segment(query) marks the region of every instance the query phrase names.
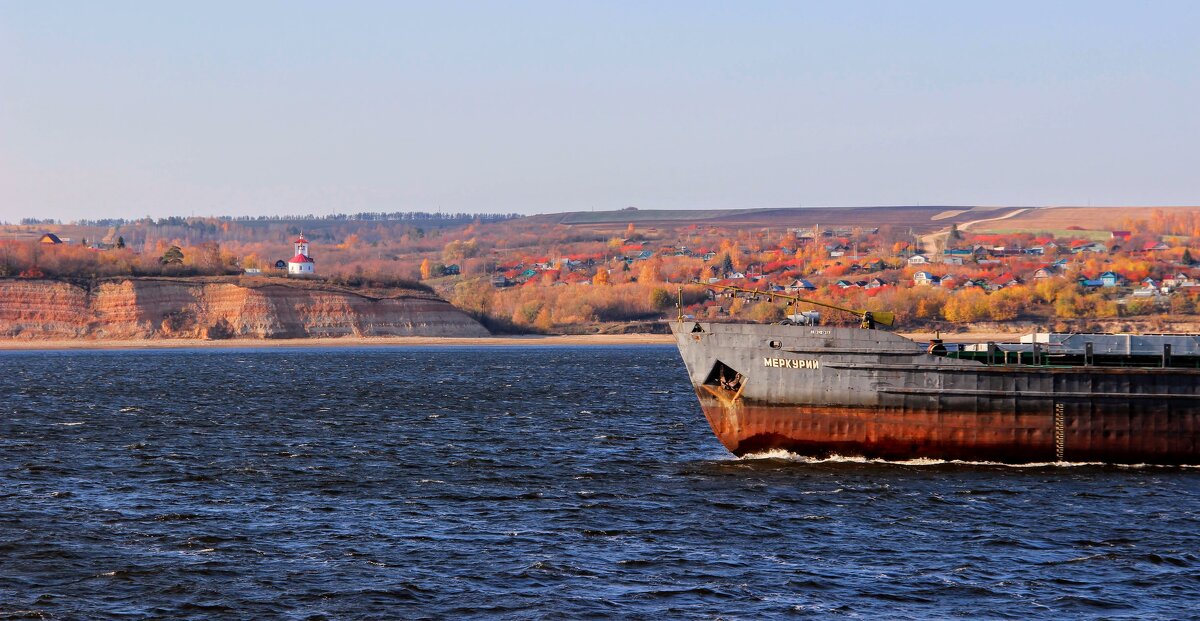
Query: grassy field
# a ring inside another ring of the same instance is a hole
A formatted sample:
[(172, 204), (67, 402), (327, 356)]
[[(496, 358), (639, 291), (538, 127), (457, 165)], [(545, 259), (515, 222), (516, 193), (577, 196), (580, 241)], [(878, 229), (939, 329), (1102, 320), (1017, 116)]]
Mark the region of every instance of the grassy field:
[[(1057, 238), (1064, 239), (1077, 239), (1097, 241), (1104, 241), (1111, 238), (1110, 230), (1084, 230), (1050, 229), (1035, 227), (1026, 227), (1014, 228), (1010, 226), (1003, 228), (990, 228), (984, 227), (971, 229), (970, 233), (987, 234), (999, 234), (1028, 233), (1052, 235)], [(1004, 221), (1007, 225), (1012, 221)]]
[(936, 230), (952, 223), (1001, 216), (1013, 208), (934, 206), (880, 206), (876, 207), (822, 207), (712, 210), (666, 210), (648, 209), (551, 214), (532, 217), (566, 225), (594, 227), (632, 223), (646, 225), (692, 222), (706, 225), (732, 227), (791, 227), (820, 225), (831, 226), (876, 226), (889, 225), (911, 227), (920, 231)]
[(1147, 220), (1157, 208), (1167, 212), (1182, 210), (1191, 211), (1200, 210), (1200, 206), (1168, 207), (1159, 208), (1153, 207), (1127, 206), (1129, 207), (1052, 207), (1033, 209), (1010, 219), (1005, 222), (1005, 228), (1024, 231), (1045, 231), (1064, 230), (1068, 227), (1086, 223), (1089, 229), (1106, 232), (1123, 228), (1122, 224), (1127, 218)]

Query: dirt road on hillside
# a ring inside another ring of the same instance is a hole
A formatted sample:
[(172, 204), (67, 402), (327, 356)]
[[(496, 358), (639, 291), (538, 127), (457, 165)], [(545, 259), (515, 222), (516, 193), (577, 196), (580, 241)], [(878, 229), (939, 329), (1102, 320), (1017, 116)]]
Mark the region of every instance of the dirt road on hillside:
[[(921, 237), (922, 249), (929, 255), (936, 255), (944, 244), (944, 240), (940, 245), (939, 242), (949, 235), (950, 229), (945, 230), (929, 234)], [(991, 222), (1011, 218), (1030, 210), (1032, 208), (1019, 208), (1005, 214), (997, 217), (974, 220), (963, 223), (957, 226), (959, 231), (964, 231), (977, 224), (985, 222)]]

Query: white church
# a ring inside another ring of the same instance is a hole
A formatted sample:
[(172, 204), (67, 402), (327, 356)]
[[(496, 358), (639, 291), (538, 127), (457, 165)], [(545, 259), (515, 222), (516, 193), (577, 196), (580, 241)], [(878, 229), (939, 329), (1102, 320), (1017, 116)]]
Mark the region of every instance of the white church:
[(309, 241), (301, 234), (294, 242), (296, 255), (287, 262), (288, 274), (293, 275), (310, 276), (315, 274), (314, 267), (314, 261), (309, 255)]

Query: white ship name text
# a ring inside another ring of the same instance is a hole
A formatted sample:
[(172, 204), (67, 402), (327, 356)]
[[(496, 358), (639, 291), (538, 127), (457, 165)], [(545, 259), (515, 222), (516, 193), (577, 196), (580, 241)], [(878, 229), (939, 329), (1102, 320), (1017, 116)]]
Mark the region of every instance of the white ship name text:
[(813, 359), (794, 359), (774, 358), (764, 357), (763, 361), (764, 367), (803, 369), (819, 369), (820, 365), (819, 360)]

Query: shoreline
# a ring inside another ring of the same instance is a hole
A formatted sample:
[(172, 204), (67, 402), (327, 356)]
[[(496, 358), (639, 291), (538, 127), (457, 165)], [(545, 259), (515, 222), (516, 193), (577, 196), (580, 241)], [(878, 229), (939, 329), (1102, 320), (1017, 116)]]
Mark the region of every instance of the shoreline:
[[(438, 337), (416, 336), (370, 337), (325, 337), (282, 339), (252, 339), (248, 338), (216, 340), (196, 339), (124, 339), (103, 340), (95, 339), (0, 340), (0, 351), (137, 350), (182, 349), (242, 349), (435, 346), (509, 347), (514, 346), (610, 346), (617, 345), (638, 346), (675, 344), (670, 334), (596, 334), (592, 335), (522, 335), (479, 337)], [(941, 337), (947, 342), (1015, 341), (1022, 333), (981, 332), (945, 334)], [(899, 333), (918, 342), (926, 342), (935, 335), (929, 332)]]
[(610, 345), (669, 345), (675, 343), (670, 335), (656, 334), (616, 334), (612, 335), (533, 335), (478, 337), (432, 337), (422, 336), (368, 337), (326, 337), (283, 339), (232, 339), (216, 340), (194, 339), (125, 339), (103, 340), (90, 339), (14, 340), (0, 340), (0, 351), (125, 350), (190, 349), (311, 348), (406, 346), (587, 346)]

